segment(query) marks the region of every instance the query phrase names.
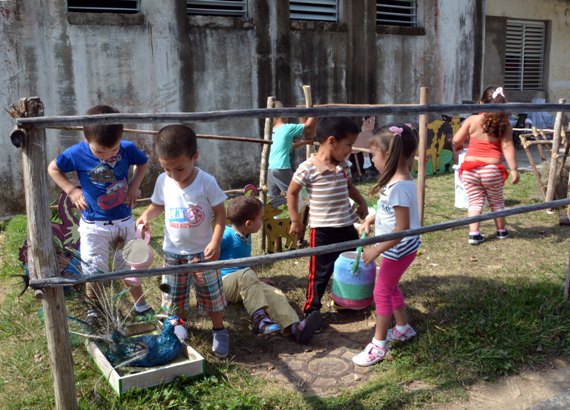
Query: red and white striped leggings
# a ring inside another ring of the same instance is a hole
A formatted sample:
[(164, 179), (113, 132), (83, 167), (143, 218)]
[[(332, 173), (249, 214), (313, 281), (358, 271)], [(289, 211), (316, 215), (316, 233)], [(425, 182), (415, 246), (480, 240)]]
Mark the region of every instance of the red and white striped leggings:
[(462, 173), (463, 184), (468, 198), (468, 210), (481, 213), (486, 199), (492, 211), (499, 211), (505, 209), (503, 190), (504, 181), (502, 172), (500, 168), (493, 164), (489, 164), (472, 170), (464, 170)]

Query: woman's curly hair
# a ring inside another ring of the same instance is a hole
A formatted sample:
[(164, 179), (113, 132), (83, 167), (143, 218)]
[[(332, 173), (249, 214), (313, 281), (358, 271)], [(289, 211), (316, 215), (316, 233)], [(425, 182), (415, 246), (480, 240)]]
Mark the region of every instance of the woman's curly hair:
[[(509, 117), (509, 113), (503, 112), (494, 112), (492, 113), (485, 113), (481, 124), (483, 129), (488, 135), (496, 137), (500, 139), (504, 134), (510, 124), (508, 119)], [(484, 92), (480, 100), (482, 104), (488, 104), (490, 103), (495, 104), (506, 103), (507, 101), (503, 91), (502, 87), (489, 86)]]

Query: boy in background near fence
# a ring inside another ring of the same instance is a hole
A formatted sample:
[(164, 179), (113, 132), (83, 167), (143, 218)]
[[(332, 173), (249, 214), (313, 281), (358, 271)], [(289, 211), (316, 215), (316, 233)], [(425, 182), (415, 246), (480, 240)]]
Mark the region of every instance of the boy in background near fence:
[[(123, 256), (121, 248), (126, 242), (135, 238), (135, 226), (131, 211), (136, 204), (136, 197), (147, 167), (147, 156), (133, 142), (122, 140), (123, 124), (83, 126), (85, 140), (64, 150), (48, 167), (48, 173), (54, 181), (68, 196), (74, 205), (81, 213), (81, 219), (79, 224), (80, 246), (83, 274), (90, 275), (109, 271), (109, 261), (110, 251), (114, 252), (114, 270), (124, 270), (129, 268)], [(135, 316), (143, 317), (155, 313), (146, 303), (139, 278), (128, 278), (124, 280), (135, 303), (134, 310)], [(86, 294), (91, 301), (87, 315), (87, 322), (93, 324), (102, 317), (102, 291), (100, 285), (93, 283), (87, 283)], [(116, 109), (106, 105), (97, 105), (87, 110), (86, 115), (118, 113)], [(76, 172), (81, 186), (77, 186), (65, 175), (70, 172)], [(129, 182), (128, 171), (133, 166), (132, 178)]]
[[(242, 302), (248, 314), (252, 317), (254, 334), (265, 335), (281, 331), (285, 335), (291, 335), (301, 344), (309, 343), (316, 329), (320, 327), (321, 319), (320, 312), (314, 311), (303, 320), (299, 321), (299, 317), (291, 306), (282, 291), (260, 280), (255, 271), (248, 267), (240, 266), (221, 269), (224, 292), (228, 301), (234, 303)], [(228, 260), (251, 256), (251, 234), (258, 232), (263, 223), (264, 206), (258, 198), (241, 196), (233, 199), (228, 206), (228, 216), (232, 226), (226, 226), (222, 240), (220, 260)]]
[[(161, 166), (166, 171), (158, 176), (149, 206), (137, 220), (137, 225), (142, 224), (145, 230), (150, 229), (150, 222), (164, 212), (165, 222), (163, 250), (166, 267), (199, 262), (218, 260), (220, 253), (220, 246), (226, 218), (224, 203), (227, 197), (218, 185), (214, 177), (195, 166), (198, 159), (197, 138), (195, 132), (185, 125), (170, 125), (160, 129), (155, 139), (155, 151)], [(217, 269), (199, 272), (185, 272), (163, 275), (162, 309), (177, 315), (187, 321), (189, 311), (190, 285), (194, 286), (199, 311), (207, 313), (212, 321), (213, 335), (212, 351), (219, 358), (226, 358), (229, 353), (229, 335), (223, 324), (224, 310), (226, 302), (223, 292), (221, 276)], [(178, 325), (175, 329), (179, 338), (184, 340), (188, 335), (185, 327)]]
[[(350, 169), (347, 159), (360, 131), (355, 122), (346, 117), (321, 118), (317, 127), (318, 152), (299, 166), (288, 189), (287, 201), (291, 223), (291, 233), (299, 236), (303, 234), (304, 227), (297, 208), (299, 194), (302, 188), (306, 187), (309, 197), (310, 246), (315, 247), (359, 239), (353, 224), (358, 220), (358, 216), (365, 218), (368, 211), (366, 201), (352, 183)], [(333, 271), (334, 262), (343, 251), (337, 251), (329, 253), (311, 256), (309, 263), (308, 285), (304, 307), (305, 316), (321, 309), (322, 305), (321, 301)], [(356, 215), (350, 203), (349, 197), (357, 204)]]
[[(286, 193), (293, 174), (291, 162), (291, 153), (293, 149), (306, 145), (312, 144), (316, 121), (316, 118), (310, 117), (303, 119), (297, 124), (289, 124), (287, 117), (275, 117), (272, 132), (272, 145), (271, 143), (268, 164), (268, 197), (274, 198)], [(274, 105), (277, 108), (283, 108), (283, 104), (277, 100)], [(293, 139), (301, 135), (305, 137), (297, 142)]]

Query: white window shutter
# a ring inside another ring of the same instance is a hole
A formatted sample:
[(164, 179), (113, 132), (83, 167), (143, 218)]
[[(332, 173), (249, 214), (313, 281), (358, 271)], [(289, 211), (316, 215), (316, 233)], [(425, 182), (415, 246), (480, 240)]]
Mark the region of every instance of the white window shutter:
[(294, 0), (290, 0), (290, 19), (295, 20), (312, 20), (321, 21), (338, 22), (338, 0), (306, 0), (302, 1)]
[(505, 48), (505, 88), (515, 90), (539, 90), (543, 89), (544, 68), (545, 31), (545, 22), (540, 22), (517, 20), (507, 20), (507, 26)]
[(417, 0), (376, 0), (376, 24), (381, 25), (402, 26), (413, 27), (417, 26)]
[(193, 15), (206, 15), (219, 16), (242, 17), (247, 17), (247, 0), (187, 0), (187, 13)]

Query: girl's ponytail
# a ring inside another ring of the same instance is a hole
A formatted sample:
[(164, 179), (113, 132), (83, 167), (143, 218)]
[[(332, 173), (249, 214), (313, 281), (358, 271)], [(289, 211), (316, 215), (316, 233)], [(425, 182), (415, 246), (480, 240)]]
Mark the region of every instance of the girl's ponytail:
[[(510, 124), (508, 120), (509, 114), (504, 112), (495, 112), (493, 113), (485, 113), (481, 123), (483, 129), (487, 134), (500, 139), (504, 134)], [(480, 100), (484, 104), (499, 104), (506, 103), (507, 101), (502, 87), (489, 86), (484, 92)]]

